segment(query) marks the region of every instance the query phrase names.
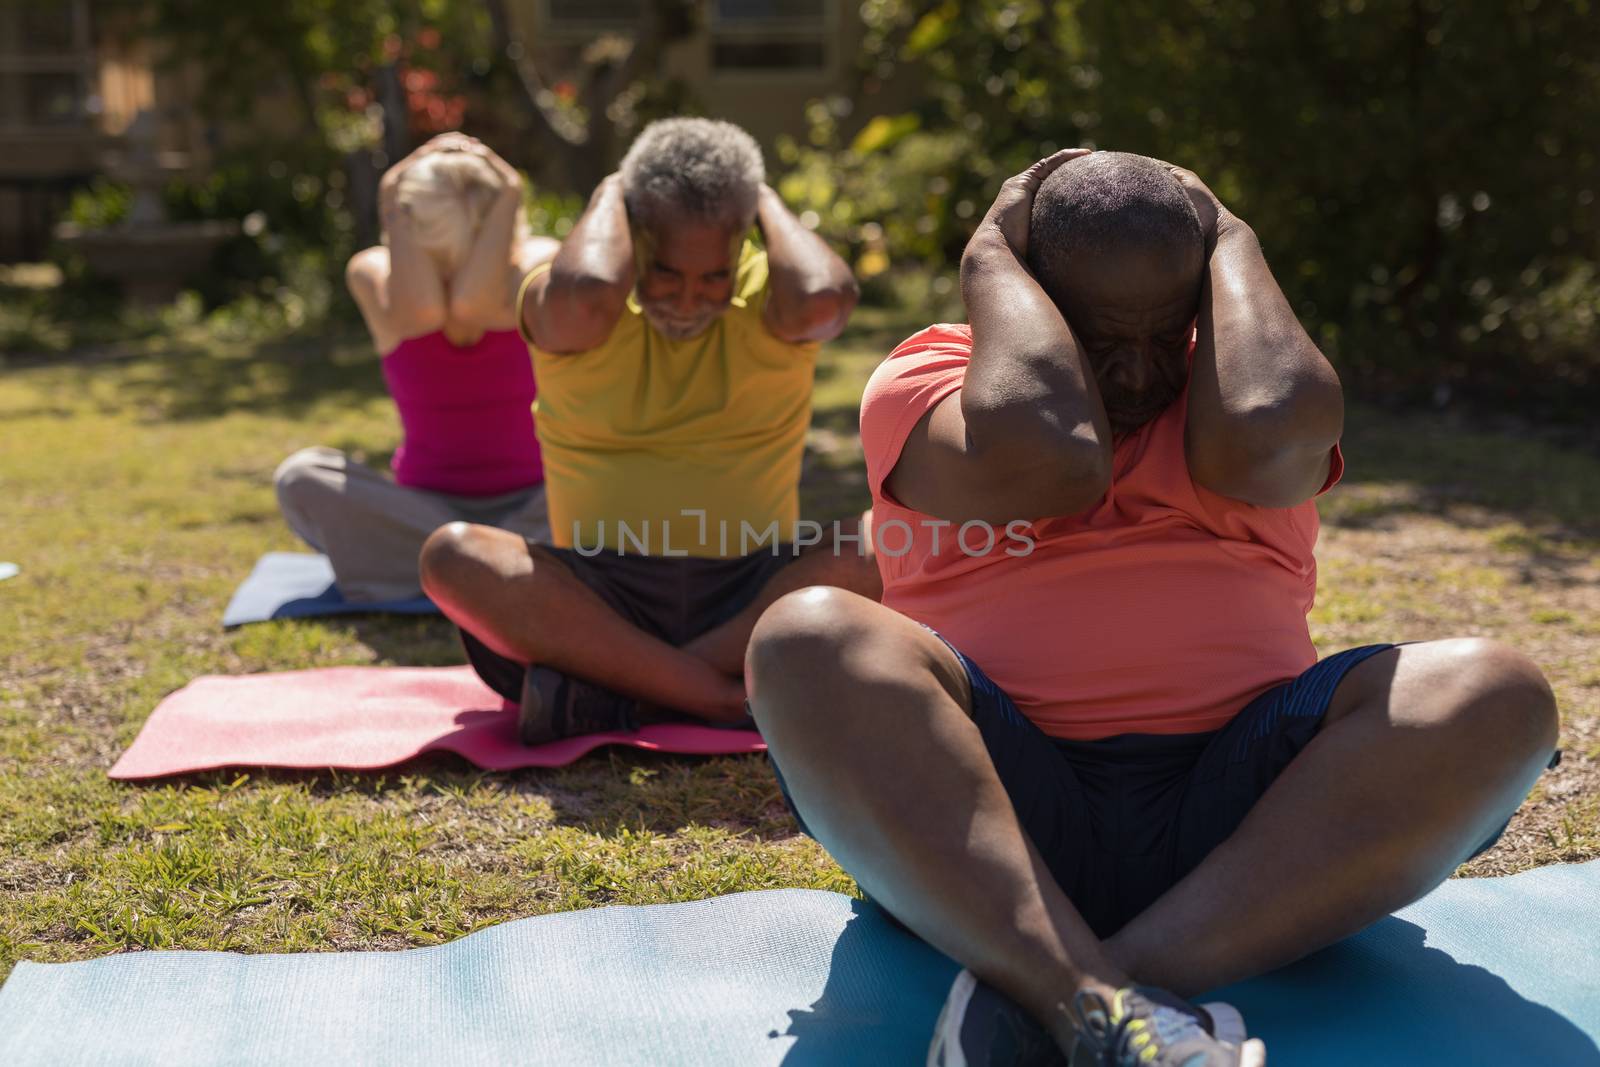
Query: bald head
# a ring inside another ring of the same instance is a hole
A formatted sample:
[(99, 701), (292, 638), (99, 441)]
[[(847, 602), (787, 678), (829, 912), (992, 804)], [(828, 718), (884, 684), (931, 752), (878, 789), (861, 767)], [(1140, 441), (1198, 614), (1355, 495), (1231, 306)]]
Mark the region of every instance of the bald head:
[(1138, 249), (1192, 270), (1197, 289), (1205, 245), (1196, 209), (1180, 183), (1159, 162), (1144, 156), (1118, 152), (1097, 152), (1062, 165), (1044, 181), (1034, 200), (1029, 239), (1029, 265), (1055, 303), (1064, 307), (1072, 303), (1071, 292), (1082, 267), (1120, 249)]
[(1205, 270), (1205, 242), (1198, 214), (1183, 185), (1160, 163), (1147, 157), (1117, 152), (1097, 152), (1063, 164), (1046, 179), (1034, 198), (1028, 242), (1029, 267), (1082, 342), (1114, 430), (1127, 433), (1151, 420), (1178, 396), (1187, 378), (1187, 349)]

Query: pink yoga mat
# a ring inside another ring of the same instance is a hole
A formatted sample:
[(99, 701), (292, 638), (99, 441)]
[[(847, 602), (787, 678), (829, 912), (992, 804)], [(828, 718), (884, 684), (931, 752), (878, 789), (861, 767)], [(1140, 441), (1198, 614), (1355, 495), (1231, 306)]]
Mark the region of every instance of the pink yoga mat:
[(142, 779), (229, 766), (372, 769), (392, 766), (428, 751), (453, 751), (486, 770), (563, 766), (601, 745), (620, 744), (649, 750), (701, 755), (760, 752), (766, 750), (758, 732), (687, 724), (653, 724), (635, 732), (610, 732), (568, 738), (532, 748), (521, 745), (515, 735), (515, 713), (466, 666), (445, 668), (345, 667), (239, 676), (204, 676), (166, 697), (152, 713), (133, 744), (108, 773), (115, 779)]

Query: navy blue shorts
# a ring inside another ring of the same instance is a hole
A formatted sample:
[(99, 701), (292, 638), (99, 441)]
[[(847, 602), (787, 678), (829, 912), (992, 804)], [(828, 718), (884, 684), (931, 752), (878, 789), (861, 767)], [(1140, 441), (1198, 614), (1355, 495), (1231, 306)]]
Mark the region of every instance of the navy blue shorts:
[(1294, 679), (1272, 688), (1251, 701), (1225, 727), (1211, 732), (1171, 735), (1126, 734), (1095, 741), (1058, 740), (1045, 735), (975, 663), (953, 648), (970, 678), (973, 716), (1021, 822), (1059, 883), (1098, 936), (1107, 937), (1144, 910), (1233, 832), (1270, 785), (1316, 734), (1336, 688), (1353, 666), (1395, 646), (1380, 644), (1354, 648), (1325, 658)]
[(1270, 689), (1246, 705), (1227, 725), (1213, 732), (1172, 735), (1127, 734), (1090, 742), (1055, 739), (1045, 735), (977, 665), (952, 647), (970, 679), (973, 718), (1022, 824), (1056, 879), (1098, 937), (1108, 937), (1154, 902), (1233, 832), (1271, 784), (1317, 733), (1336, 688), (1351, 667), (1395, 645), (1378, 643), (1330, 655), (1294, 679)]

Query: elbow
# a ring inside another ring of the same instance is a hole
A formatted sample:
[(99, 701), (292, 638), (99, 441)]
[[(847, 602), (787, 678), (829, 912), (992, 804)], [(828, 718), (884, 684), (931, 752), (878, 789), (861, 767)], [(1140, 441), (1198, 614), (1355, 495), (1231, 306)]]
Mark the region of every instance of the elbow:
[(1261, 508), (1278, 509), (1293, 507), (1315, 496), (1327, 481), (1331, 454), (1343, 434), (1343, 399), (1336, 396), (1332, 400), (1310, 407), (1264, 406), (1241, 414), (1226, 431), (1189, 446), (1189, 465), (1195, 482), (1214, 492)]
[(553, 264), (549, 284), (550, 291), (571, 302), (583, 305), (620, 305), (625, 302), (632, 288), (632, 281), (628, 278), (612, 278), (589, 272), (559, 269), (559, 264)]
[(550, 308), (575, 321), (612, 322), (621, 314), (631, 290), (631, 283), (586, 275), (563, 277), (552, 275), (546, 301)]
[(833, 339), (844, 329), (859, 300), (859, 288), (853, 276), (834, 286), (810, 295), (805, 302), (805, 316), (808, 337), (813, 340), (824, 341)]
[(1229, 422), (1234, 427), (1235, 449), (1255, 454), (1279, 453), (1286, 449), (1305, 450), (1330, 449), (1342, 438), (1345, 413), (1343, 395), (1336, 376), (1329, 367), (1327, 374), (1316, 381), (1303, 384), (1286, 397), (1245, 405), (1231, 412)]
[(1036, 411), (1029, 412), (1032, 418), (1003, 410), (965, 412), (971, 447), (985, 456), (987, 469), (1004, 473), (999, 480), (1007, 483), (1002, 493), (1011, 512), (1004, 519), (1033, 520), (1082, 514), (1103, 498), (1111, 485), (1112, 451), (1110, 436), (1101, 434), (1089, 420), (1070, 427), (1038, 420)]
[(449, 298), (446, 310), (450, 321), (461, 323), (486, 323), (501, 309), (489, 306), (483, 300), (470, 297), (453, 295)]
[(392, 324), (399, 329), (403, 336), (412, 337), (422, 336), (443, 329), (449, 319), (449, 308), (444, 302), (432, 301), (414, 301), (395, 308), (392, 317)]
[(1004, 495), (1007, 499), (1007, 514), (992, 516), (997, 521), (1035, 521), (1081, 515), (1103, 499), (1111, 486), (1110, 452), (1090, 442), (1081, 441), (1057, 442), (1047, 448), (1036, 444), (1024, 455), (1018, 455), (1010, 466), (1015, 479)]
[(1053, 491), (1048, 494), (1046, 514), (1057, 517), (1078, 515), (1086, 511), (1105, 496), (1111, 485), (1111, 449), (1100, 445), (1097, 441), (1077, 439), (1061, 450), (1053, 471)]
[(529, 327), (535, 345), (548, 352), (562, 354), (586, 351), (600, 345), (607, 339), (624, 309), (630, 287), (589, 276), (558, 277), (553, 274), (537, 313), (531, 316)]
[(781, 340), (793, 343), (828, 341), (838, 336), (846, 325), (859, 300), (859, 288), (852, 276), (836, 284), (804, 294), (794, 302), (792, 311), (774, 318), (773, 333)]

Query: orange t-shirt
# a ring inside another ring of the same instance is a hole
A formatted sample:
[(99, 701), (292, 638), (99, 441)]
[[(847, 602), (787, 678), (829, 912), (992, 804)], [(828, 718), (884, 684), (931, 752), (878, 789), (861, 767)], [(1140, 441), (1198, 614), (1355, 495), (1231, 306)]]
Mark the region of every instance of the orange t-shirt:
[[(921, 417), (962, 386), (973, 343), (966, 325), (935, 325), (903, 341), (875, 371), (862, 399), (861, 432), (873, 501), (875, 537), (886, 605), (934, 629), (975, 662), (1046, 734), (1085, 741), (1126, 733), (1167, 734), (1219, 729), (1256, 695), (1305, 671), (1316, 659), (1306, 621), (1316, 586), (1314, 547), (1320, 523), (1313, 502), (1281, 510), (1257, 507), (1212, 493), (1191, 481), (1185, 454), (1186, 393), (1150, 423), (1115, 445), (1111, 489), (1082, 515), (995, 527), (992, 548), (985, 527), (963, 530), (902, 506), (885, 494), (884, 482)], [(1337, 482), (1344, 466), (1336, 447), (1324, 491)]]

